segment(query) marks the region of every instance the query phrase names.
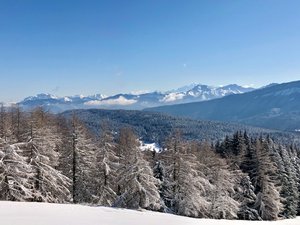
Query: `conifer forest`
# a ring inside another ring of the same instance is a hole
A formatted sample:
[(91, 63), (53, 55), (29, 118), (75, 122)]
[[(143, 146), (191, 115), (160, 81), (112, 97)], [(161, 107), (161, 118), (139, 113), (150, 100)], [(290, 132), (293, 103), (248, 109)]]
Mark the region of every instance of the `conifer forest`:
[(96, 206), (104, 206), (134, 209), (143, 209), (198, 218), (257, 220), (274, 220), (286, 218), (293, 218), (300, 214), (300, 152), (298, 146), (292, 143), (283, 144), (267, 135), (253, 136), (242, 130), (236, 132), (232, 135), (216, 142), (208, 142), (197, 140), (187, 140), (183, 138), (179, 129), (173, 130), (164, 141), (161, 152), (149, 151), (141, 151), (139, 137), (130, 127), (122, 127), (117, 130), (112, 130), (109, 121), (101, 123), (100, 132), (96, 135), (89, 130), (84, 123), (77, 118), (75, 113), (69, 118), (49, 113), (41, 108), (37, 108), (29, 112), (23, 112), (18, 106), (7, 108), (2, 106), (0, 113), (0, 200), (35, 202), (86, 204)]

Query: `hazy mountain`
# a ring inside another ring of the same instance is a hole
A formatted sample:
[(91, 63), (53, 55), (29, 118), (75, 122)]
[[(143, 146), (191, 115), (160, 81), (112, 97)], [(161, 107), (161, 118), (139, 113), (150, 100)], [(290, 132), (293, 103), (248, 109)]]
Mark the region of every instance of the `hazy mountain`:
[(300, 81), (296, 81), (294, 82), (268, 85), (268, 86), (251, 92), (237, 95), (232, 95), (209, 101), (193, 103), (183, 104), (146, 109), (146, 110), (151, 111), (163, 112), (179, 116), (183, 116), (195, 119), (199, 119), (225, 121), (236, 122), (268, 128), (293, 131), (300, 130)]
[(172, 91), (160, 92), (152, 92), (140, 94), (119, 94), (111, 96), (105, 96), (100, 94), (89, 96), (80, 96), (82, 95), (60, 97), (49, 94), (39, 94), (35, 96), (27, 97), (18, 104), (25, 109), (30, 109), (38, 106), (42, 106), (51, 111), (56, 112), (61, 112), (70, 109), (86, 109), (91, 108), (114, 109), (141, 109), (158, 106), (167, 105), (178, 103), (184, 103), (208, 100), (222, 97), (233, 94), (238, 94), (248, 92), (254, 90), (253, 88), (247, 88), (234, 84), (221, 87), (216, 87), (198, 84), (191, 84)]
[(85, 96), (79, 95), (60, 97), (50, 94), (43, 94), (43, 93), (35, 96), (31, 96), (26, 98), (22, 101), (18, 103), (18, 104), (26, 110), (29, 110), (36, 107), (41, 106), (51, 111), (56, 112), (61, 112), (65, 110), (71, 109), (75, 109), (79, 107), (85, 108), (85, 103), (88, 102), (95, 101), (99, 101), (105, 98), (105, 96), (100, 94), (98, 94), (90, 96)]

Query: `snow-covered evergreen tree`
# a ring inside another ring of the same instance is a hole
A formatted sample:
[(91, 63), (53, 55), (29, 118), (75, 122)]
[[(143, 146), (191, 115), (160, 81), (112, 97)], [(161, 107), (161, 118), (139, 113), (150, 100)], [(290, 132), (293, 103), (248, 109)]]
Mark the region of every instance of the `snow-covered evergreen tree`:
[(278, 146), (274, 151), (278, 151), (279, 155), (277, 161), (276, 161), (279, 168), (278, 168), (280, 173), (278, 175), (280, 179), (281, 183), (281, 189), (280, 194), (282, 198), (283, 207), (283, 211), (282, 213), (284, 217), (289, 218), (294, 218), (297, 214), (297, 210), (299, 199), (298, 185), (297, 170), (294, 166), (293, 162), (292, 164), (293, 157), (290, 152), (286, 148), (282, 146)]
[(234, 199), (238, 201), (240, 204), (239, 210), (237, 214), (239, 219), (246, 220), (261, 220), (261, 218), (259, 215), (258, 211), (254, 207), (257, 197), (254, 191), (254, 188), (251, 181), (249, 176), (241, 172), (240, 173), (236, 171), (234, 172), (235, 176), (235, 179), (239, 180), (239, 183), (236, 184), (236, 193), (234, 197)]
[(282, 207), (279, 191), (279, 189), (276, 185), (275, 178), (276, 168), (275, 163), (271, 160), (269, 146), (266, 140), (261, 139), (257, 141), (256, 146), (257, 164), (255, 174), (253, 178), (253, 184), (255, 188), (255, 192), (257, 193), (257, 198), (255, 206), (259, 213), (261, 218), (264, 220), (275, 220), (277, 219)]
[(298, 195), (298, 201), (297, 212), (297, 216), (299, 216), (300, 214), (300, 151), (295, 145), (291, 145), (289, 148), (290, 157), (291, 161), (291, 165), (292, 163), (294, 170), (295, 175), (296, 173), (296, 191)]

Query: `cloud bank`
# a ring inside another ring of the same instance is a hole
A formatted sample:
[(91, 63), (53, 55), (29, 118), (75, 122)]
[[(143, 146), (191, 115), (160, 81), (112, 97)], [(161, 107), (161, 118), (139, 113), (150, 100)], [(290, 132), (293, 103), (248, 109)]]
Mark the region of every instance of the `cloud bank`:
[(137, 102), (137, 100), (131, 99), (126, 99), (125, 97), (121, 96), (119, 98), (115, 99), (98, 100), (89, 101), (83, 104), (91, 106), (108, 105), (123, 105), (121, 106), (131, 105)]

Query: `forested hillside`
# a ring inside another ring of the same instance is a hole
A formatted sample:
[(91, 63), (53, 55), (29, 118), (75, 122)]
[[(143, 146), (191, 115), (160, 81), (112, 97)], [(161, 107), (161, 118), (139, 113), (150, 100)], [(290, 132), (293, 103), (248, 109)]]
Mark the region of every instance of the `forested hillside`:
[(215, 142), (224, 139), (227, 135), (231, 135), (238, 130), (247, 130), (248, 133), (254, 136), (258, 136), (262, 133), (269, 134), (274, 138), (282, 142), (287, 143), (293, 142), (300, 143), (300, 134), (271, 130), (233, 123), (199, 120), (195, 120), (167, 115), (161, 113), (140, 111), (126, 110), (111, 110), (91, 109), (87, 110), (78, 110), (66, 111), (60, 115), (69, 119), (76, 115), (81, 121), (85, 123), (90, 130), (97, 136), (100, 132), (101, 123), (108, 121), (112, 129), (116, 132), (123, 127), (131, 127), (139, 137), (145, 142), (155, 142), (161, 145), (170, 134), (176, 130), (180, 130), (183, 138), (187, 140), (203, 140)]
[(134, 209), (145, 209), (198, 218), (259, 220), (275, 220), (279, 218), (293, 218), (300, 213), (299, 195), (300, 185), (300, 153), (298, 148), (292, 144), (288, 145), (281, 144), (267, 136), (253, 137), (245, 132), (238, 132), (214, 144), (197, 140), (187, 140), (182, 138), (180, 129), (170, 133), (164, 142), (164, 151), (160, 153), (140, 150), (137, 136), (131, 128), (124, 127), (115, 133), (107, 122), (101, 124), (101, 135), (95, 137), (75, 115), (68, 119), (48, 113), (39, 108), (30, 113), (24, 113), (17, 107), (6, 109), (1, 107), (0, 119), (0, 200), (49, 202), (87, 204), (109, 206)]
[(300, 130), (299, 126), (300, 120), (300, 81), (296, 81), (287, 83), (271, 85), (264, 88), (255, 90), (247, 93), (227, 96), (222, 98), (208, 101), (159, 107), (146, 109), (147, 111), (162, 112), (174, 115), (195, 119), (213, 120), (229, 122), (234, 122), (272, 129), (288, 131), (293, 131)]

